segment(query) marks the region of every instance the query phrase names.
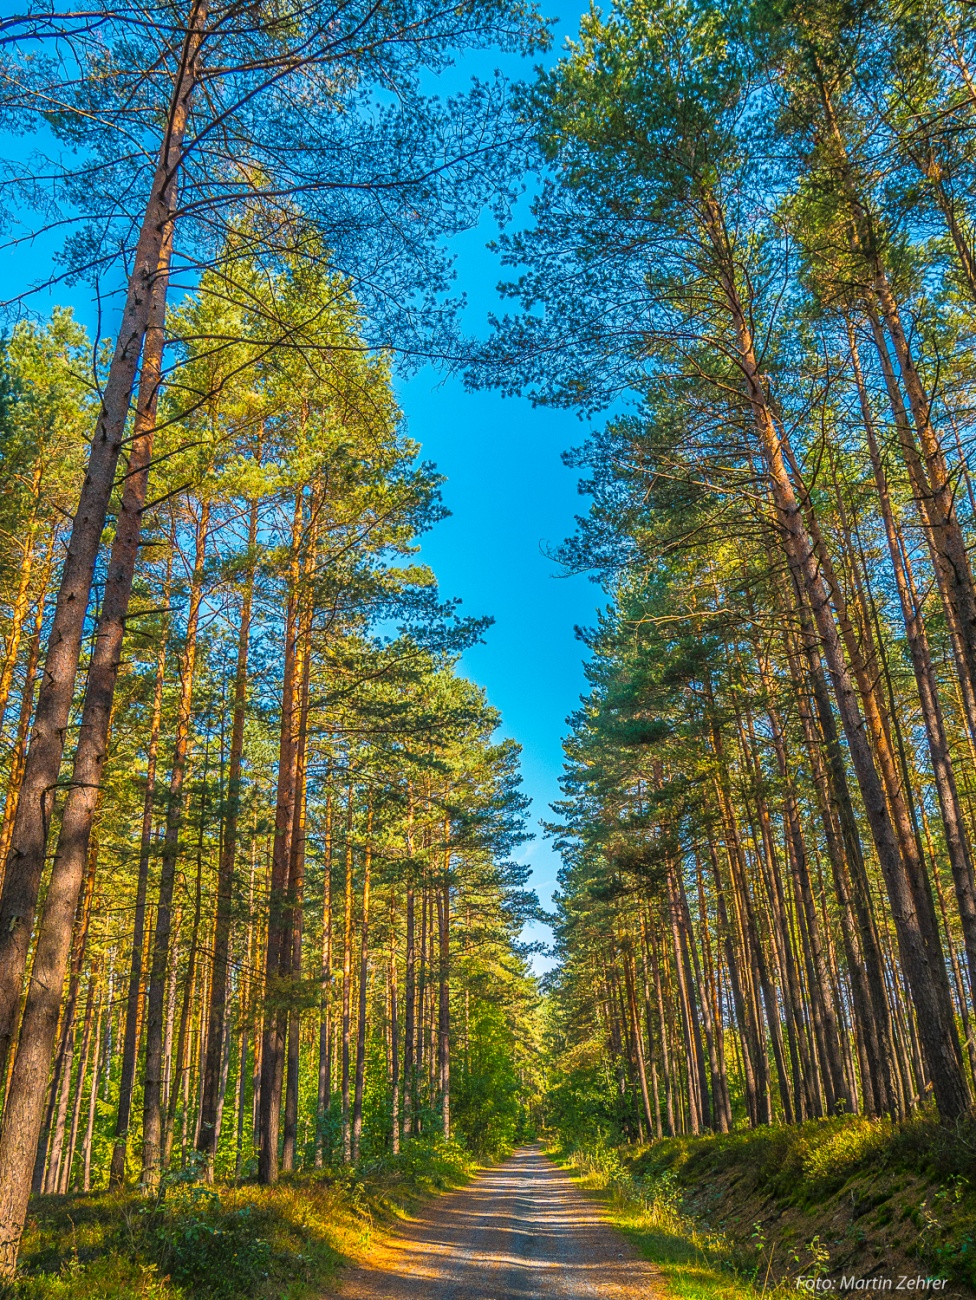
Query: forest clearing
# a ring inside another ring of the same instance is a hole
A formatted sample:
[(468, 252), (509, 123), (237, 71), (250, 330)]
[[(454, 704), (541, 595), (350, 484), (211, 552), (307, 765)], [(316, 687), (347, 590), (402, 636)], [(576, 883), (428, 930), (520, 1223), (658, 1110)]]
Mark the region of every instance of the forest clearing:
[[(95, 0), (13, 0), (0, 17), (0, 256), (4, 269), (0, 391), (0, 1296), (532, 1300), (536, 1297), (741, 1299), (806, 1290), (976, 1295), (976, 487), (976, 34), (966, 0), (617, 0), (552, 16), (529, 0)], [(558, 453), (537, 470), (532, 441), (554, 428), (582, 505), (555, 509)], [(580, 620), (551, 616), (553, 577), (587, 582)], [(425, 436), (418, 375), (434, 375)]]

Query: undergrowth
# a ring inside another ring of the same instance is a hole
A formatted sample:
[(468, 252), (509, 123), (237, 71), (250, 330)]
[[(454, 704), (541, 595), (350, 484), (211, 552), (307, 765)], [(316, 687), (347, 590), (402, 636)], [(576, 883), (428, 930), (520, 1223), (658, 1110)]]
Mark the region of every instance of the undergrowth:
[(475, 1171), (472, 1157), (456, 1143), (414, 1140), (402, 1152), (353, 1169), (339, 1168), (286, 1177), (273, 1188), (252, 1185), (207, 1187), (199, 1183), (176, 1181), (156, 1200), (133, 1193), (43, 1197), (33, 1202), (21, 1253), (21, 1270), (17, 1280), (0, 1288), (0, 1300), (193, 1300), (301, 1300), (320, 1295), (343, 1258), (363, 1255), (377, 1219), (387, 1220), (413, 1207), (425, 1195), (463, 1183)]
[(606, 1195), (614, 1222), (635, 1237), (646, 1255), (660, 1263), (681, 1300), (702, 1300), (787, 1290), (796, 1295), (797, 1279), (887, 1275), (912, 1272), (947, 1280), (941, 1296), (968, 1294), (976, 1287), (976, 1126), (970, 1120), (948, 1128), (928, 1111), (902, 1123), (848, 1116), (718, 1135), (657, 1140), (646, 1146), (615, 1149), (600, 1142), (559, 1154), (575, 1168), (584, 1184)]
[(600, 1144), (581, 1150), (555, 1150), (552, 1154), (576, 1172), (581, 1185), (599, 1193), (608, 1205), (610, 1221), (634, 1241), (643, 1255), (661, 1267), (668, 1284), (668, 1294), (676, 1300), (754, 1300), (755, 1286), (735, 1269), (728, 1247), (721, 1237), (702, 1229), (684, 1209), (677, 1179), (666, 1171), (650, 1179), (633, 1174), (624, 1165), (617, 1150)]

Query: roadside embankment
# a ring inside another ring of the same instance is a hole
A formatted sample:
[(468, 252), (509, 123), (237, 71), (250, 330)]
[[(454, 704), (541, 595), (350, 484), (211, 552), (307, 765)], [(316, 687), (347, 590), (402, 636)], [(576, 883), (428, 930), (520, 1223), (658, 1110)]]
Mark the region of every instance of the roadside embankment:
[(946, 1129), (928, 1114), (900, 1124), (852, 1116), (731, 1134), (658, 1140), (644, 1147), (597, 1148), (560, 1152), (585, 1185), (606, 1195), (614, 1223), (637, 1237), (645, 1252), (663, 1266), (678, 1300), (700, 1300), (781, 1289), (832, 1294), (883, 1291), (969, 1298), (976, 1294), (976, 1125), (969, 1123)]

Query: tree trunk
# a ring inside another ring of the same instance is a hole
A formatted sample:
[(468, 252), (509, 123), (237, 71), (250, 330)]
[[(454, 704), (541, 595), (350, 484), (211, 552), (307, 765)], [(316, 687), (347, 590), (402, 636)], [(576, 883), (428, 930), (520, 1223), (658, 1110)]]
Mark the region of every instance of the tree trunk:
[(945, 967), (940, 948), (935, 951), (924, 910), (920, 911), (922, 883), (910, 875), (910, 865), (903, 860), (904, 837), (897, 835), (867, 737), (821, 571), (824, 556), (818, 553), (803, 521), (802, 511), (787, 471), (782, 431), (777, 428), (770, 408), (764, 380), (756, 360), (747, 315), (739, 299), (721, 212), (711, 195), (706, 199), (708, 232), (713, 241), (719, 274), (738, 339), (740, 362), (756, 430), (766, 462), (769, 481), (787, 560), (806, 590), (834, 684), (839, 711), (876, 846), (898, 934), (903, 963), (918, 1016), (920, 1034), (938, 1108), (944, 1119), (952, 1120), (968, 1112), (971, 1100), (963, 1069)]
[[(899, 440), (923, 522), (940, 589), (959, 675), (963, 681), (970, 732), (976, 740), (976, 590), (966, 542), (957, 516), (954, 486), (942, 446), (933, 426), (930, 401), (912, 352), (877, 241), (875, 218), (859, 192), (827, 81), (820, 75), (821, 98), (827, 127), (835, 144), (841, 164), (841, 181), (850, 205), (852, 249), (863, 257), (871, 277), (874, 303), (866, 304), (894, 411)], [(914, 422), (914, 433), (904, 415), (883, 332), (890, 338)]]
[[(308, 728), (311, 658), (311, 628), (313, 605), (307, 590), (311, 571), (313, 547), (311, 543), (307, 545), (303, 574), (303, 586), (307, 592), (298, 622), (299, 693), (295, 765), (296, 772), (293, 823), (290, 851), (288, 902), (289, 929), (288, 954), (288, 975), (296, 989), (301, 979), (304, 911), (305, 834)], [(295, 1167), (298, 1122), (301, 1018), (298, 1009), (291, 1009), (288, 1018), (287, 1070), (284, 1118), (282, 1168), (290, 1171)]]
[(353, 851), (352, 834), (353, 812), (353, 792), (351, 784), (347, 792), (345, 852), (344, 903), (341, 1030), (341, 1089), (343, 1162), (347, 1164), (351, 1163), (352, 1153), (350, 1118), (350, 1054), (352, 975), (353, 883)]
[[(40, 642), (44, 616), (45, 602), (52, 574), (55, 541), (52, 537), (44, 562), (36, 600), (33, 626), (27, 649), (23, 686), (20, 698), (17, 724), (11, 754), (2, 822), (0, 826), (0, 874), (4, 869), (12, 836), (26, 757), (29, 732), (34, 710), (35, 692), (40, 655)], [(0, 1042), (0, 1078), (5, 1077), (9, 1043)]]
[(280, 1003), (282, 978), (287, 976), (291, 958), (288, 897), (297, 777), (297, 716), (299, 704), (298, 622), (301, 531), (304, 513), (304, 492), (300, 488), (295, 495), (291, 536), (288, 599), (286, 614), (277, 790), (266, 947), (266, 1004), (263, 1029), (259, 1110), (261, 1137), (258, 1176), (262, 1185), (278, 1182), (281, 1097), (284, 1075), (287, 1016)]
[(3, 661), (0, 667), (0, 737), (3, 732), (3, 725), (9, 701), (11, 686), (18, 659), (23, 630), (34, 596), (33, 582), (38, 525), (37, 520), (43, 472), (46, 462), (43, 456), (39, 456), (35, 466), (31, 489), (32, 504), (30, 517), (21, 546), (22, 559), (20, 564), (17, 589), (12, 603), (9, 636), (5, 643)]
[(199, 1000), (196, 996), (199, 978), (199, 935), (202, 913), (203, 842), (208, 772), (208, 763), (205, 759), (201, 783), (201, 801), (197, 851), (194, 908), (173, 1070), (164, 1121), (161, 1159), (161, 1172), (169, 1167), (174, 1136), (176, 1115), (181, 1092), (184, 1097), (183, 1132), (184, 1144), (188, 1125), (188, 1091), (190, 1068), (188, 1040), (190, 1035), (193, 1011)]
[(247, 549), (248, 561), (245, 571), (238, 634), (226, 800), (217, 874), (213, 961), (208, 1022), (198, 1147), (205, 1157), (205, 1181), (212, 1181), (217, 1139), (217, 1116), (222, 1046), (224, 1042), (227, 1016), (227, 993), (233, 892), (241, 801), (243, 749), (247, 699), (249, 637), (253, 602), (258, 515), (258, 502), (251, 502), (248, 521)]
[(402, 1109), (402, 1137), (405, 1142), (413, 1132), (416, 1083), (415, 1050), (416, 1026), (416, 946), (415, 923), (415, 803), (413, 781), (407, 778), (407, 819), (406, 823), (407, 875), (405, 891), (405, 955), (404, 978), (404, 1031)]
[(653, 979), (661, 1049), (665, 1089), (665, 1115), (667, 1136), (675, 1136), (677, 1132), (675, 1119), (673, 1078), (661, 979), (657, 948), (654, 942), (654, 932), (652, 927), (649, 935), (650, 943), (648, 951)]
[(62, 1164), (58, 1185), (55, 1190), (62, 1195), (67, 1194), (71, 1185), (71, 1175), (76, 1149), (83, 1101), (84, 1089), (90, 1063), (91, 1037), (95, 1018), (97, 978), (94, 969), (89, 974), (88, 990), (79, 1057), (79, 1068), (77, 1077), (69, 1136)]
[[(450, 916), (451, 896), (450, 873), (450, 844), (448, 840), (445, 845), (445, 872), (442, 887), (437, 892), (439, 952), (438, 1045), (438, 1068), (441, 1105), (442, 1133), (446, 1141), (451, 1139), (450, 1079)], [(449, 836), (449, 824), (445, 822), (445, 836)]]
[[(206, 17), (206, 0), (192, 0), (183, 48), (174, 85), (162, 145), (140, 231), (122, 317), (64, 565), (46, 653), (44, 670), (0, 898), (0, 1056), (4, 1055), (13, 1037), (47, 844), (48, 828), (63, 754), (92, 583), (105, 520), (127, 422), (136, 370), (150, 316), (154, 286), (166, 270), (161, 254), (171, 238), (176, 212), (176, 183), (191, 100), (197, 81), (197, 63)], [(11, 1136), (0, 1140), (0, 1275), (14, 1274), (40, 1117), (31, 1118), (38, 1105), (33, 1077), (44, 1072), (49, 1034), (38, 1040), (36, 1064), (26, 1079), (25, 1111), (11, 1120)], [(59, 953), (66, 953), (73, 910), (68, 887), (60, 904), (61, 889), (55, 891), (50, 918), (53, 925), (57, 907), (59, 939), (50, 951), (51, 970), (44, 977), (55, 976)]]
[[(403, 1104), (402, 1133), (405, 1142), (413, 1132), (416, 1083), (415, 1049), (416, 1033), (416, 953), (415, 930), (415, 894), (413, 884), (409, 882), (406, 889), (405, 920), (405, 981), (404, 1006)], [(412, 860), (412, 846), (409, 853)]]
[[(115, 538), (111, 551), (96, 639), (90, 662), (78, 741), (40, 928), (31, 987), (25, 1007), (22, 1041), (31, 1047), (20, 1071), (15, 1063), (11, 1086), (27, 1090), (16, 1143), (36, 1142), (41, 1119), (36, 1107), (50, 1068), (61, 991), (71, 946), (71, 936), (88, 858), (93, 823), (108, 754), (112, 707), (139, 544), (142, 513), (146, 498), (157, 398), (161, 375), (164, 315), (171, 240), (167, 233), (160, 253), (158, 271), (151, 289), (136, 421)], [(4, 1156), (0, 1137), (0, 1206), (3, 1202)], [(3, 1043), (3, 1008), (0, 994), (0, 1039)], [(11, 1091), (7, 1106), (19, 1106)]]
[(850, 875), (852, 905), (857, 919), (858, 939), (863, 956), (877, 1035), (877, 1051), (875, 1086), (879, 1108), (895, 1116), (903, 1114), (902, 1089), (892, 1064), (896, 1057), (890, 1006), (870, 887), (842, 750), (830, 701), (826, 675), (810, 621), (809, 609), (802, 587), (798, 587), (799, 613), (803, 635), (803, 646), (818, 725), (826, 756), (831, 806), (837, 817), (846, 862)]
[(169, 965), (173, 898), (180, 836), (183, 820), (184, 786), (190, 751), (193, 694), (197, 652), (197, 639), (205, 557), (209, 525), (209, 504), (201, 501), (196, 530), (194, 564), (190, 588), (185, 647), (180, 666), (180, 688), (167, 807), (146, 1014), (146, 1053), (144, 1070), (142, 1183), (148, 1194), (158, 1188), (161, 1171), (163, 1128), (163, 1041), (166, 982)]
[(400, 1149), (400, 1102), (401, 1092), (399, 1046), (399, 1021), (397, 967), (397, 946), (395, 900), (395, 887), (391, 884), (390, 907), (389, 993), (390, 1015), (390, 1044), (391, 1114), (390, 1118), (391, 1150), (394, 1155), (398, 1154)]
[(364, 1080), (367, 1022), (369, 956), (368, 944), (369, 930), (373, 808), (370, 800), (367, 805), (366, 838), (364, 849), (362, 913), (361, 920), (361, 946), (359, 968), (359, 990), (353, 1109), (352, 1115), (351, 1158), (354, 1164), (359, 1158), (363, 1118)]
[(634, 968), (632, 951), (624, 951), (624, 969), (628, 1008), (630, 1019), (644, 1116), (650, 1134), (655, 1131), (654, 1117), (652, 1113), (647, 1077), (643, 1041), (643, 1037), (636, 997)]
[[(124, 1185), (129, 1125), (137, 1060), (139, 1032), (142, 1013), (147, 901), (163, 690), (165, 677), (166, 643), (162, 638), (157, 655), (147, 759), (146, 785), (144, 794), (130, 969), (126, 1003), (122, 1061), (114, 1142), (110, 1170), (109, 1185), (112, 1190)], [(168, 607), (171, 596), (171, 553), (164, 590), (164, 603)]]
[[(91, 1158), (98, 1088), (103, 1016), (103, 1008), (100, 1004), (96, 1017), (95, 1039), (92, 1055), (93, 1066), (86, 1127), (82, 1150), (82, 1171), (81, 1190), (86, 1193), (91, 1190)], [(106, 1016), (111, 1014), (110, 1004), (104, 1012)]]
[(331, 1107), (331, 1085), (332, 1067), (331, 1044), (332, 1018), (332, 956), (333, 934), (332, 899), (332, 828), (333, 810), (332, 793), (329, 789), (326, 799), (324, 842), (321, 968), (320, 978), (321, 994), (315, 1151), (315, 1168), (324, 1164), (325, 1128)]
[(908, 556), (898, 530), (862, 373), (853, 329), (848, 327), (851, 355), (876, 486), (881, 507), (889, 553), (895, 577), (924, 722), (963, 932), (971, 989), (976, 991), (976, 885), (971, 851), (957, 789), (925, 624), (920, 603), (911, 578)]

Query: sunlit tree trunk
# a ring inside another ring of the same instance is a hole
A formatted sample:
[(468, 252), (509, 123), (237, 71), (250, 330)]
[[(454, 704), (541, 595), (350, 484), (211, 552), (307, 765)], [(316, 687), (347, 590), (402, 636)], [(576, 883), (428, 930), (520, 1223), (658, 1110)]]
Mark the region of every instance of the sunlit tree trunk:
[(242, 788), (242, 769), (248, 681), (248, 656), (253, 599), (258, 518), (258, 502), (251, 502), (248, 516), (247, 563), (244, 574), (237, 643), (227, 784), (216, 888), (217, 895), (213, 947), (213, 968), (208, 1016), (207, 1041), (198, 1145), (205, 1158), (205, 1178), (212, 1180), (217, 1140), (217, 1116), (222, 1047), (225, 1037), (232, 906)]
[(937, 934), (933, 937), (924, 905), (925, 881), (917, 879), (917, 863), (905, 861), (902, 855), (911, 848), (904, 835), (896, 834), (886, 797), (858, 708), (857, 698), (821, 572), (824, 556), (818, 553), (804, 525), (803, 512), (787, 470), (783, 437), (773, 417), (764, 381), (755, 356), (748, 318), (739, 297), (723, 217), (712, 195), (705, 198), (706, 227), (716, 255), (716, 266), (738, 342), (740, 365), (757, 435), (764, 455), (776, 513), (789, 563), (807, 592), (823, 650), (827, 658), (849, 749), (874, 837), (898, 933), (902, 959), (918, 1015), (920, 1031), (938, 1108), (945, 1119), (953, 1119), (969, 1111), (970, 1095), (964, 1074), (946, 973)]
[(367, 806), (363, 860), (363, 882), (358, 989), (358, 1005), (354, 1089), (351, 1131), (351, 1160), (355, 1163), (359, 1158), (362, 1132), (369, 975), (369, 938), (373, 811), (372, 802), (368, 799)]
[(389, 974), (390, 1064), (390, 1128), (391, 1150), (394, 1155), (400, 1152), (400, 1112), (401, 1090), (399, 1037), (400, 1033), (399, 1016), (397, 958), (396, 902), (395, 886), (391, 885), (390, 903)]
[(144, 1069), (142, 1183), (148, 1192), (158, 1188), (163, 1152), (163, 1082), (166, 975), (170, 968), (172, 909), (180, 835), (183, 823), (184, 787), (190, 752), (193, 695), (198, 645), (198, 633), (210, 510), (208, 500), (200, 502), (195, 531), (195, 554), (190, 586), (185, 646), (180, 663), (180, 685), (167, 804), (146, 1011), (146, 1052)]
[(75, 1089), (70, 1130), (65, 1155), (62, 1163), (59, 1182), (56, 1191), (63, 1195), (68, 1193), (71, 1182), (71, 1175), (76, 1149), (86, 1080), (90, 1063), (92, 1032), (95, 1017), (97, 978), (93, 969), (89, 976), (85, 1013), (79, 1055), (79, 1069)]
[[(301, 981), (303, 953), (306, 837), (306, 800), (312, 640), (311, 633), (314, 608), (311, 587), (317, 512), (316, 503), (317, 494), (313, 491), (311, 503), (312, 520), (305, 538), (297, 632), (298, 713), (296, 730), (295, 777), (295, 793), (289, 867), (288, 905), (288, 975), (294, 989)], [(284, 1112), (282, 1167), (286, 1170), (294, 1170), (296, 1157), (299, 1095), (301, 1032), (301, 1015), (294, 1007), (288, 1015), (287, 1066)]]
[(301, 529), (304, 522), (304, 491), (295, 494), (291, 533), (285, 636), (275, 820), (268, 912), (268, 924), (265, 963), (266, 997), (261, 1059), (259, 1181), (265, 1184), (276, 1183), (279, 1173), (279, 1138), (282, 1089), (284, 1080), (287, 1015), (280, 1004), (282, 980), (287, 977), (291, 962), (288, 897), (297, 777), (297, 726), (300, 701), (298, 626)]
[[(163, 692), (165, 676), (166, 642), (162, 638), (157, 653), (147, 757), (146, 783), (144, 793), (130, 966), (126, 1005), (119, 1095), (109, 1181), (110, 1188), (120, 1188), (124, 1183), (130, 1119), (143, 1005), (144, 950), (148, 933), (146, 923), (147, 902)], [(164, 592), (166, 606), (170, 599), (171, 551)]]
[(450, 956), (451, 894), (450, 869), (451, 865), (450, 823), (444, 820), (444, 878), (436, 893), (438, 929), (438, 1085), (440, 1097), (442, 1133), (445, 1139), (451, 1139), (450, 1034), (450, 981), (451, 975)]
[[(10, 760), (2, 821), (0, 821), (0, 874), (4, 870), (12, 836), (26, 757), (31, 720), (33, 716), (46, 599), (51, 579), (56, 540), (52, 537), (45, 555), (36, 597), (31, 635), (28, 641), (17, 720)], [(0, 1079), (7, 1073), (9, 1040), (0, 1041)]]
[[(44, 669), (0, 897), (0, 1055), (13, 1037), (47, 845), (48, 827), (63, 753), (90, 594), (107, 511), (124, 436), (134, 382), (165, 245), (175, 219), (177, 174), (181, 163), (190, 107), (198, 76), (197, 62), (207, 16), (205, 0), (193, 0), (164, 130), (164, 136), (140, 230), (113, 356), (102, 392), (102, 403), (66, 555), (44, 663)], [(12, 1118), (7, 1156), (0, 1136), (0, 1272), (13, 1274), (26, 1206), (23, 1165), (31, 1166), (38, 1125), (27, 1112)], [(55, 890), (50, 917), (54, 925), (54, 905), (69, 918), (60, 922), (51, 960), (56, 967), (75, 908), (68, 906), (69, 887), (62, 905)], [(37, 1037), (37, 1064), (29, 1074), (43, 1074), (48, 1035)], [(36, 1109), (36, 1090), (30, 1086), (24, 1103), (28, 1110)]]
[(347, 791), (347, 801), (345, 835), (345, 855), (341, 1015), (341, 1099), (342, 1147), (344, 1163), (349, 1164), (352, 1158), (352, 1140), (350, 1118), (350, 1057), (351, 1035), (352, 963), (353, 909), (353, 869), (354, 861), (352, 836), (353, 814), (353, 790), (351, 784)]
[[(405, 1141), (413, 1132), (416, 1088), (415, 1044), (416, 1040), (416, 958), (415, 935), (415, 894), (413, 884), (408, 880), (405, 903), (405, 978), (404, 1009), (403, 1102), (402, 1136)], [(412, 859), (412, 843), (409, 851)]]
[(184, 1104), (182, 1131), (185, 1145), (187, 1129), (192, 1021), (193, 1011), (200, 1000), (197, 995), (201, 981), (199, 936), (202, 917), (203, 844), (206, 807), (208, 764), (205, 760), (201, 784), (201, 802), (196, 861), (196, 877), (193, 912), (174, 1060), (163, 1128), (161, 1166), (164, 1172), (170, 1165), (174, 1138), (176, 1115), (181, 1096)]
[(321, 940), (320, 1009), (317, 1096), (316, 1114), (315, 1167), (321, 1167), (324, 1162), (326, 1128), (331, 1108), (332, 1042), (332, 965), (333, 961), (332, 870), (333, 844), (333, 795), (330, 789), (326, 797), (324, 826), (322, 933)]

